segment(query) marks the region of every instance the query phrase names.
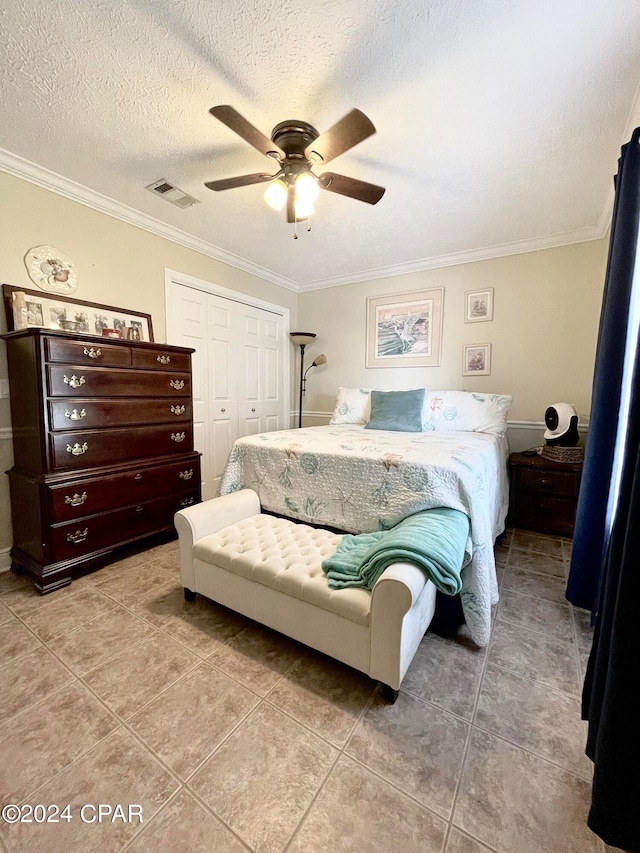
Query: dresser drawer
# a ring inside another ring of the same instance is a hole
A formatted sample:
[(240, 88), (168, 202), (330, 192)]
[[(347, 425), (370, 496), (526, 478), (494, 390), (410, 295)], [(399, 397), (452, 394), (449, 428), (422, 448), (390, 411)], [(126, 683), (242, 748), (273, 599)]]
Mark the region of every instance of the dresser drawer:
[(188, 353), (172, 352), (168, 352), (164, 349), (132, 348), (132, 366), (139, 368), (166, 370), (173, 370), (185, 372), (190, 370), (190, 356)]
[(578, 493), (579, 487), (579, 476), (574, 473), (528, 469), (521, 469), (519, 473), (520, 481), (520, 490), (525, 491), (532, 491), (551, 495), (575, 497)]
[(200, 456), (194, 456), (175, 462), (165, 463), (152, 467), (131, 468), (124, 473), (77, 479), (70, 483), (48, 487), (48, 500), (51, 523), (60, 522), (114, 509), (123, 506), (148, 500), (159, 494), (170, 494), (182, 491), (195, 484), (199, 490), (200, 484)]
[(50, 433), (49, 437), (51, 449), (51, 470), (79, 469), (116, 464), (133, 460), (179, 453), (184, 454), (193, 450), (193, 431), (191, 423), (180, 423), (175, 426), (163, 425), (77, 432), (57, 433)]
[(91, 367), (87, 368), (47, 365), (47, 386), (49, 395), (73, 398), (95, 396), (118, 397), (191, 397), (191, 378), (189, 373), (140, 371), (131, 369), (105, 368)]
[(115, 399), (104, 400), (90, 399), (66, 400), (49, 400), (49, 423), (52, 430), (84, 430), (94, 428), (117, 426), (125, 426), (130, 424), (190, 422), (192, 415), (191, 399), (171, 398), (157, 400), (149, 399)]
[(102, 514), (53, 526), (51, 532), (52, 560), (56, 562), (80, 557), (131, 541), (138, 538), (173, 527), (173, 516), (180, 509), (199, 502), (199, 489), (191, 489), (176, 494), (165, 496)]
[(113, 366), (129, 366), (131, 362), (131, 352), (129, 346), (117, 346), (79, 339), (78, 341), (59, 338), (45, 338), (45, 353), (47, 361), (70, 363), (76, 365), (91, 364)]

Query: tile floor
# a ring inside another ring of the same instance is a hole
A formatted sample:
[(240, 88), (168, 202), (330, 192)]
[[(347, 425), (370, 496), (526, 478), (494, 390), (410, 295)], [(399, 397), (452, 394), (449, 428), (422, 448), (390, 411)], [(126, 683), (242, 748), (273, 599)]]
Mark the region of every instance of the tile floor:
[[(563, 596), (570, 540), (511, 531), (497, 555), (501, 595), (489, 648), (480, 651), (461, 633), (454, 639), (427, 633), (405, 678), (397, 704), (389, 707), (369, 678), (202, 598), (186, 604), (179, 583), (176, 543), (170, 542), (131, 556), (75, 581), (70, 587), (45, 597), (36, 596), (28, 583), (8, 572), (0, 576), (0, 803), (70, 805), (70, 819), (52, 823), (0, 824), (0, 849), (7, 851), (169, 851), (331, 853), (335, 851), (429, 853), (603, 853), (605, 846), (585, 826), (590, 796), (590, 764), (584, 755), (585, 725), (580, 720), (580, 689), (591, 639), (588, 616), (568, 606)], [(141, 805), (143, 821), (98, 820), (92, 807), (81, 816), (82, 805)]]

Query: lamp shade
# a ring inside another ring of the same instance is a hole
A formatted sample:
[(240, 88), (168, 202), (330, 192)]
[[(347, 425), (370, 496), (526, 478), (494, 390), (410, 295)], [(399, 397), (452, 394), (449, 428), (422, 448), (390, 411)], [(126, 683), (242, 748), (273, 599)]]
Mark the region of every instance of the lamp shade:
[(282, 209), (287, 199), (288, 189), (287, 184), (280, 179), (278, 179), (270, 184), (265, 191), (264, 198), (269, 206), (278, 211)]
[(290, 332), (289, 335), (294, 344), (300, 346), (305, 346), (311, 343), (316, 337), (316, 333), (304, 332)]
[(323, 365), (327, 363), (327, 359), (325, 355), (326, 354), (319, 354), (315, 359), (312, 365), (313, 366), (315, 367)]

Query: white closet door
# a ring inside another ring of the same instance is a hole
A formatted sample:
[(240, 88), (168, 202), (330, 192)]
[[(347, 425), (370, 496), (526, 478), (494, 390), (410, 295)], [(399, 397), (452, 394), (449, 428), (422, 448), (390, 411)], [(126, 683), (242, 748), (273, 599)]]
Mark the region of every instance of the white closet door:
[(214, 497), (227, 462), (228, 457), (234, 442), (239, 437), (238, 402), (239, 367), (238, 360), (238, 335), (240, 324), (237, 307), (237, 303), (217, 296), (207, 295), (208, 313), (208, 345), (207, 350), (209, 433), (209, 458), (205, 461), (212, 484), (212, 491), (205, 497)]
[(210, 497), (212, 473), (206, 469), (205, 460), (210, 456), (208, 444), (209, 433), (208, 418), (208, 395), (207, 391), (208, 375), (207, 354), (208, 350), (207, 329), (208, 322), (207, 313), (207, 295), (199, 291), (184, 287), (174, 287), (171, 291), (171, 298), (168, 307), (174, 321), (175, 331), (172, 337), (174, 343), (195, 349), (192, 355), (192, 377), (194, 428), (194, 449), (202, 454), (202, 488), (203, 496)]
[(240, 434), (244, 436), (284, 428), (282, 421), (284, 382), (283, 370), (281, 362), (281, 351), (283, 344), (283, 319), (280, 315), (250, 306), (242, 306), (242, 327), (243, 333), (240, 339), (241, 351), (239, 360), (242, 370), (240, 378)]
[(193, 347), (194, 437), (196, 450), (202, 453), (202, 494), (204, 500), (215, 496), (233, 444), (238, 437), (285, 428), (285, 382), (284, 347), (289, 343), (284, 338), (284, 317), (276, 312), (248, 305), (233, 299), (208, 293), (198, 289), (174, 283), (170, 290), (168, 326), (171, 342)]

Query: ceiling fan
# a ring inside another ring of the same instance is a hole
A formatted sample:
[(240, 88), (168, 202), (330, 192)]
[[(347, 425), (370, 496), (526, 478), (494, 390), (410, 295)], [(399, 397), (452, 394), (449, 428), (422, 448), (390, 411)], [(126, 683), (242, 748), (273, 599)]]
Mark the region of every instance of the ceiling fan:
[(270, 181), (264, 196), (268, 204), (279, 211), (286, 205), (287, 221), (291, 223), (306, 219), (314, 212), (313, 204), (321, 189), (347, 196), (374, 205), (384, 196), (385, 189), (367, 182), (331, 172), (315, 175), (312, 169), (317, 165), (323, 165), (345, 152), (376, 132), (374, 125), (359, 109), (353, 109), (322, 135), (309, 123), (299, 120), (287, 120), (275, 125), (270, 139), (253, 126), (230, 105), (221, 105), (210, 108), (210, 113), (264, 155), (277, 161), (280, 168), (274, 175), (263, 172), (206, 182), (205, 186), (215, 192)]

